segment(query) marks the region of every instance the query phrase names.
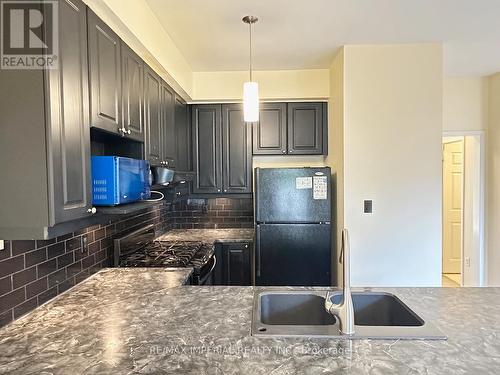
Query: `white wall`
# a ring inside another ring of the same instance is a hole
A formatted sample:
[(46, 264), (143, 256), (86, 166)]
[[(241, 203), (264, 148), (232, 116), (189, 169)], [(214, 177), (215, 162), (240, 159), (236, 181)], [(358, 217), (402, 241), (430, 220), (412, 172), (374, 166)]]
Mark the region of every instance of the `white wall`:
[(485, 130), (488, 126), (488, 80), (484, 77), (455, 77), (451, 78), (445, 78), (443, 84), (443, 131), (470, 131)]
[[(352, 251), (352, 284), (356, 286), (439, 286), (441, 282), (442, 210), (442, 174), (441, 170), (442, 148), (442, 50), (440, 45), (427, 44), (423, 45), (348, 46), (344, 47), (344, 130), (345, 226), (350, 230)], [(363, 199), (373, 199), (374, 215), (363, 215)]]

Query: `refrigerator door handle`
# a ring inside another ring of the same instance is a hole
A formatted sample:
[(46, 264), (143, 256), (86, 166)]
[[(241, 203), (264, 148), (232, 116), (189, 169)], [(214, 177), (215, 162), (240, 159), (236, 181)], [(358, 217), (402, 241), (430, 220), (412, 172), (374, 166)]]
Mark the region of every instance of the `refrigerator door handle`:
[(261, 262), (260, 243), (260, 229), (257, 225), (256, 236), (256, 277), (260, 277), (261, 273)]

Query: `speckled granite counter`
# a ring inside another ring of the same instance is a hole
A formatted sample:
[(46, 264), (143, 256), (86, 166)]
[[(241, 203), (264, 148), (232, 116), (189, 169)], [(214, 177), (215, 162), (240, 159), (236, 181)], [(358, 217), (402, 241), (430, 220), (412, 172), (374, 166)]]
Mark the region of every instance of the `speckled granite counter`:
[(254, 289), (250, 287), (204, 287), (190, 286), (170, 288), (170, 274), (156, 269), (150, 269), (133, 275), (103, 271), (48, 304), (0, 330), (0, 373), (19, 374), (160, 374), (164, 373), (187, 374), (305, 374), (328, 373), (371, 374), (491, 374), (500, 373), (500, 288), (470, 289), (466, 288), (384, 289), (396, 294), (422, 317), (434, 322), (448, 337), (448, 341), (390, 341), (327, 339), (273, 339), (255, 338), (250, 335), (252, 303)]
[(177, 229), (171, 230), (157, 238), (158, 240), (173, 241), (200, 241), (209, 243), (220, 242), (244, 242), (253, 241), (254, 235), (254, 229), (243, 229), (235, 228), (233, 229)]

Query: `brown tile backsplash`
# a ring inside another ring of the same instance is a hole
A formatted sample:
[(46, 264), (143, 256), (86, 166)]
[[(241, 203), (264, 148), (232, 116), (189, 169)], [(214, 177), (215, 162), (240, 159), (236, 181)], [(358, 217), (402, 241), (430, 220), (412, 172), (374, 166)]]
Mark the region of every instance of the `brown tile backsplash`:
[(138, 228), (153, 223), (158, 232), (164, 231), (173, 227), (171, 204), (166, 202), (163, 206), (156, 207), (133, 216), (129, 216), (100, 225), (96, 225), (49, 240), (25, 240), (5, 241), (5, 249), (0, 252), (0, 327), (25, 314), (82, 281), (100, 269), (111, 264), (113, 253), (113, 239)]
[(209, 199), (189, 199), (177, 202), (173, 204), (172, 216), (174, 228), (179, 229), (203, 229), (226, 228), (249, 228), (253, 227), (253, 199), (249, 198), (211, 198)]

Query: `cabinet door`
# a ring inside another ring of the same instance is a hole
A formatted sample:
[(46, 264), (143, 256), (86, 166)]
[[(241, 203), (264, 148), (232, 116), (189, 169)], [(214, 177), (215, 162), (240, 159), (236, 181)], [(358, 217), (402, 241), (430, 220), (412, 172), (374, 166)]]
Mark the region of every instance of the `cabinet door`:
[(251, 142), (251, 124), (245, 123), (243, 117), (243, 109), (241, 104), (226, 104), (222, 106), (222, 119), (223, 141), (222, 145), (223, 153), (223, 193), (252, 193), (252, 165)]
[(90, 97), (90, 116), (91, 126), (97, 127), (114, 133), (118, 133), (122, 134), (121, 113), (121, 71), (120, 48), (120, 39), (112, 30), (89, 9), (87, 9), (88, 15), (88, 49)]
[(288, 153), (294, 155), (316, 155), (323, 154), (323, 144), (326, 140), (323, 133), (326, 129), (326, 120), (325, 103), (289, 103), (287, 120), (288, 124)]
[(188, 119), (188, 107), (183, 100), (176, 95), (175, 102), (175, 120), (176, 142), (177, 147), (176, 168), (181, 171), (191, 171), (190, 158), (190, 133)]
[(193, 193), (220, 193), (222, 189), (222, 180), (221, 163), (222, 159), (221, 144), (221, 105), (195, 105), (192, 110), (193, 158), (193, 165), (195, 173), (195, 179), (193, 189)]
[(171, 167), (175, 167), (176, 149), (175, 117), (175, 96), (174, 92), (167, 84), (163, 82), (161, 88), (161, 113), (162, 111), (161, 136), (162, 160), (165, 166)]
[(144, 78), (144, 113), (146, 132), (146, 143), (145, 141), (146, 158), (153, 165), (160, 165), (162, 155), (161, 152), (161, 78), (148, 67), (146, 66)]
[(144, 88), (143, 90), (144, 64), (140, 57), (131, 50), (124, 42), (121, 43), (122, 63), (122, 94), (123, 116), (123, 127), (128, 137), (140, 141), (144, 141), (144, 119), (143, 114)]
[(222, 279), (223, 285), (247, 286), (251, 285), (251, 246), (247, 243), (231, 243), (229, 244), (224, 244), (222, 251)]
[(79, 0), (64, 0), (59, 2), (58, 20), (59, 24), (59, 69), (47, 70), (47, 111), (49, 174), (49, 195), (51, 202), (51, 209), (49, 213), (51, 225), (88, 216), (87, 210), (91, 204), (90, 153), (90, 137), (88, 95), (87, 36), (86, 11), (85, 4)]
[(267, 155), (286, 154), (287, 150), (287, 135), (286, 112), (286, 103), (261, 103), (260, 106), (259, 122), (253, 124), (253, 155)]

